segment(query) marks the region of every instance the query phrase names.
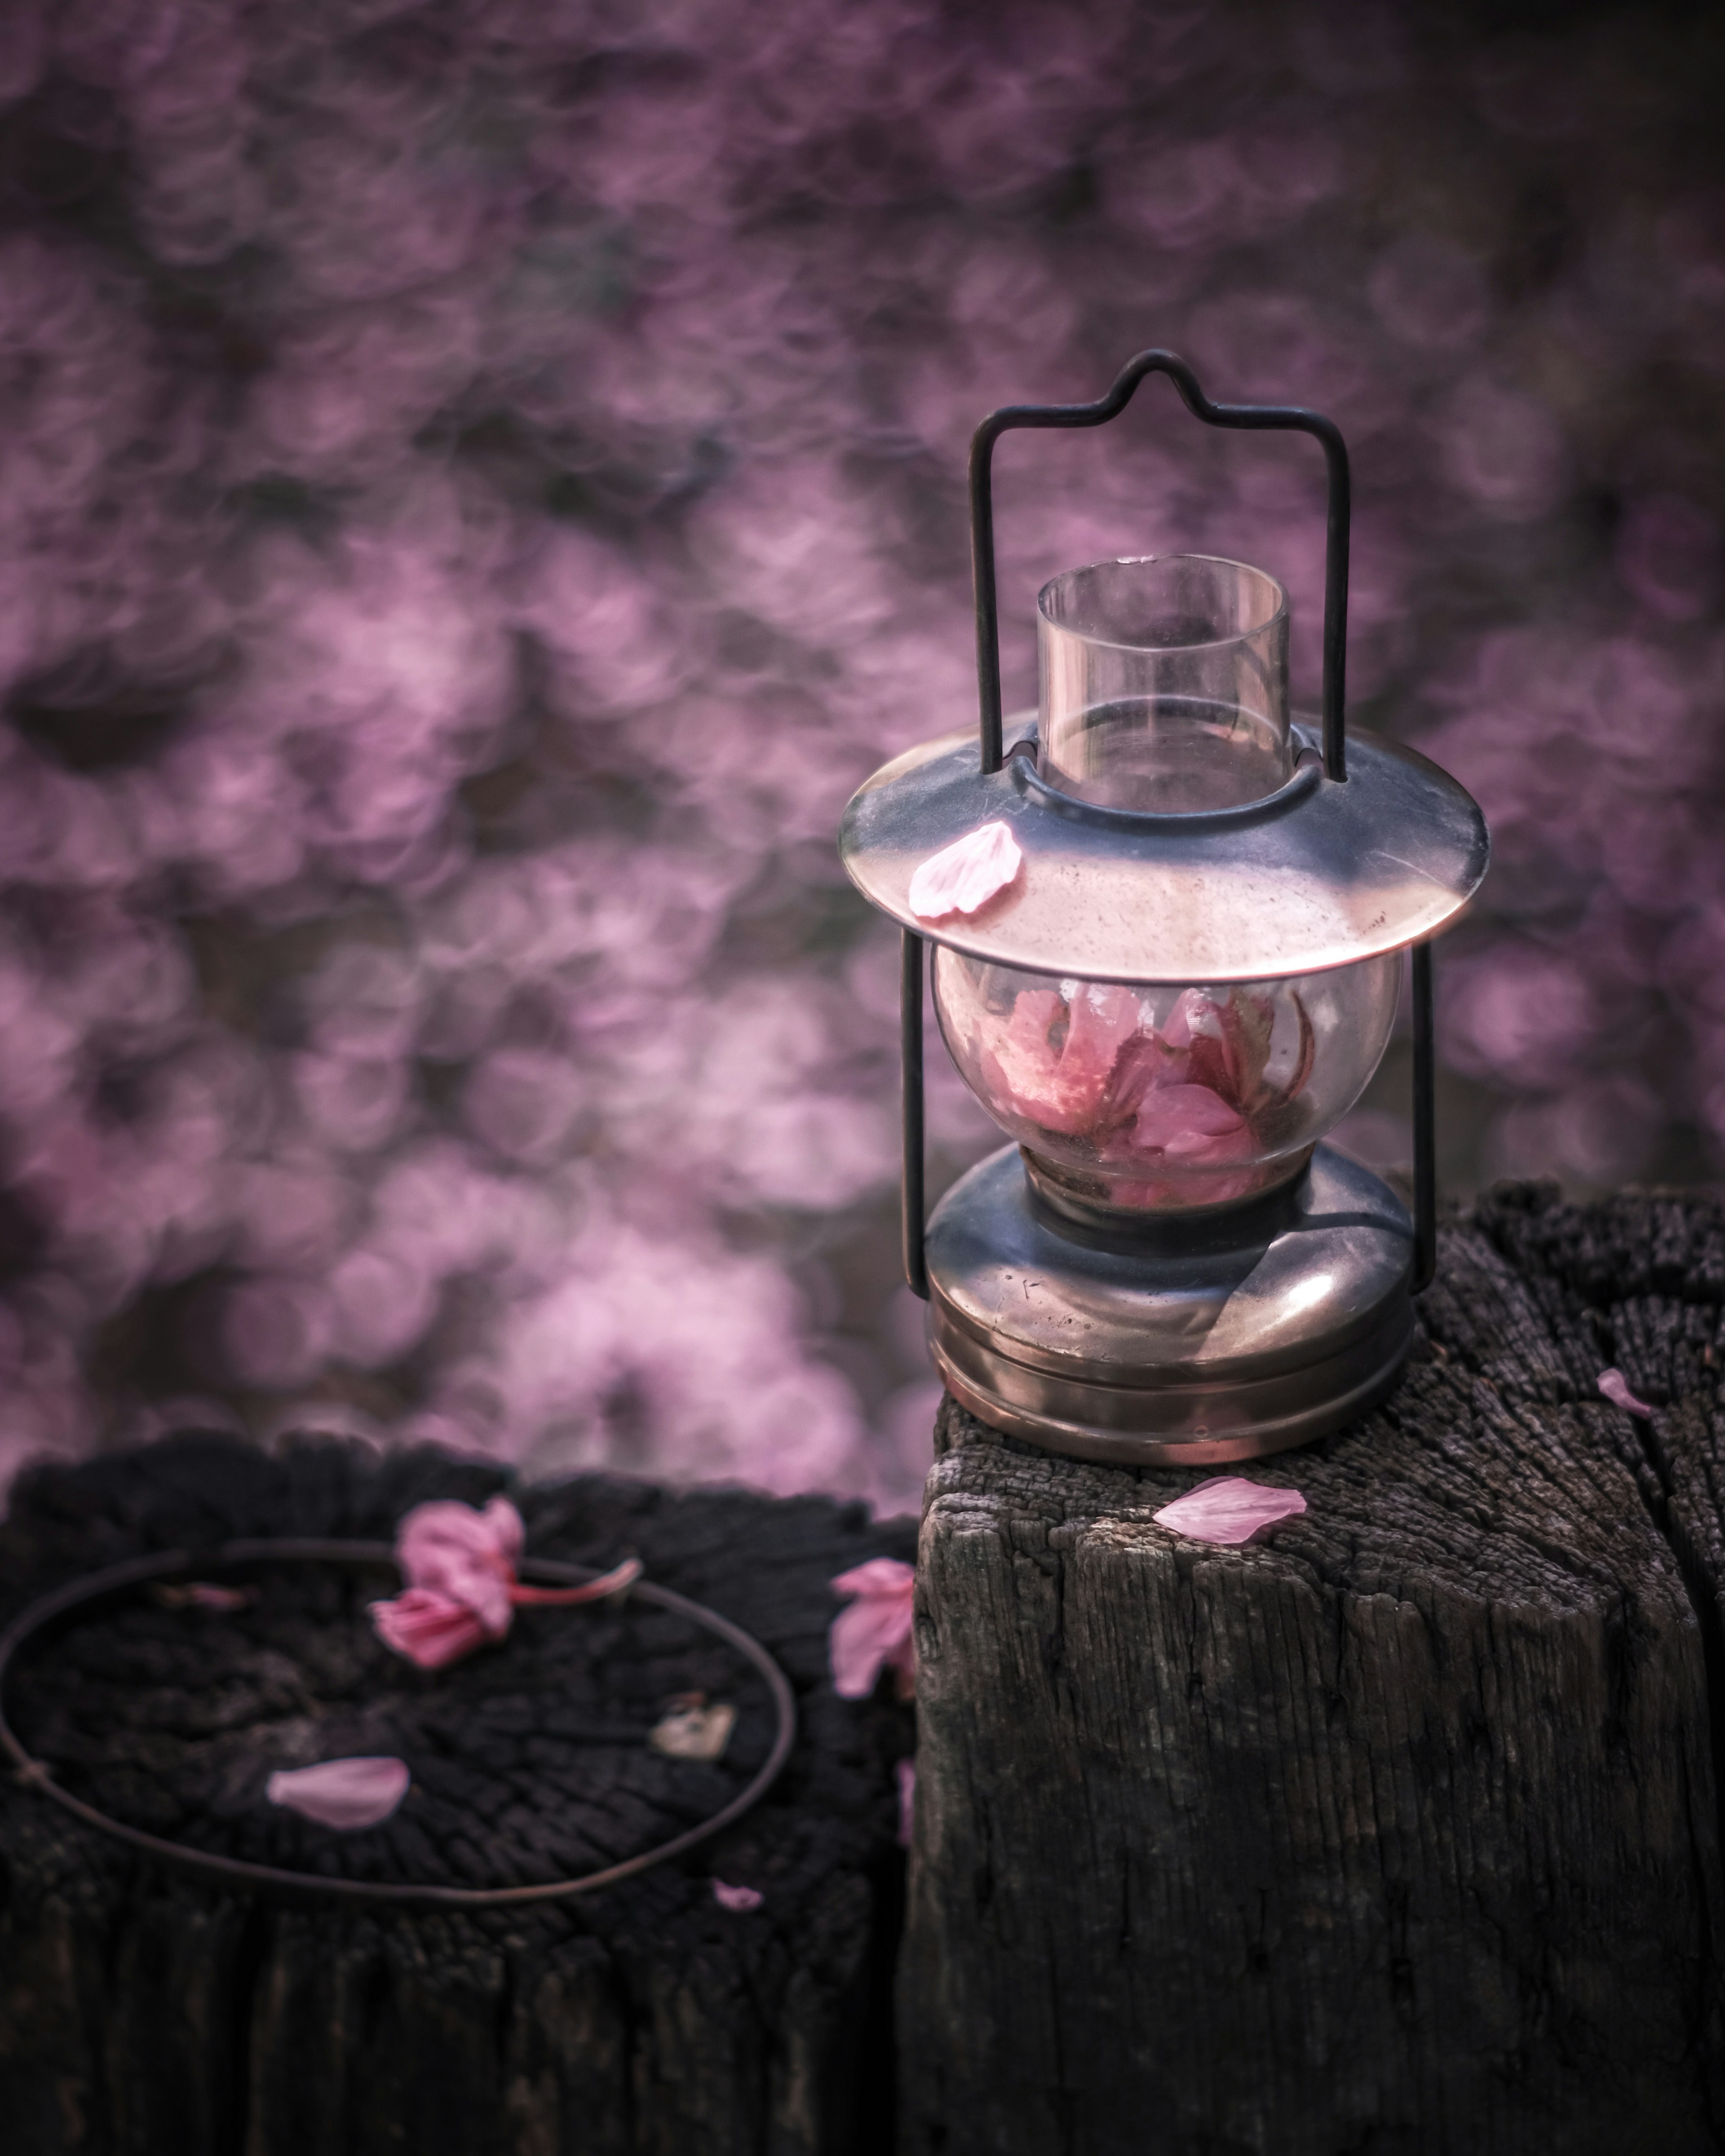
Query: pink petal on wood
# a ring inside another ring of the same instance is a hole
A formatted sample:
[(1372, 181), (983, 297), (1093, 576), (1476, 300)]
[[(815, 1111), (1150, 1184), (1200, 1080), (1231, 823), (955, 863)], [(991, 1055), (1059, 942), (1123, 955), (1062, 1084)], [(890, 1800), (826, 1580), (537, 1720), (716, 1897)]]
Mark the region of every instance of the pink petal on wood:
[(759, 1891), (745, 1885), (732, 1885), (714, 1877), (711, 1882), (714, 1900), (722, 1907), (733, 1912), (746, 1912), (758, 1909), (762, 1906), (764, 1897)]
[(906, 1693), (914, 1676), (913, 1605), (915, 1568), (901, 1561), (881, 1558), (870, 1561), (833, 1579), (834, 1590), (855, 1598), (834, 1620), (829, 1633), (829, 1658), (834, 1690), (841, 1697), (860, 1698), (871, 1695), (883, 1666), (893, 1668), (899, 1676), (901, 1695)]
[(1632, 1393), (1621, 1371), (1613, 1366), (1600, 1373), (1597, 1381), (1599, 1392), (1620, 1409), (1634, 1416), (1644, 1419), (1651, 1418), (1656, 1410)]
[(1015, 879), (1022, 864), (1021, 852), (1007, 824), (996, 820), (971, 832), (922, 863), (911, 877), (908, 896), (909, 909), (919, 918), (934, 920), (953, 912), (973, 913)]
[(916, 1783), (916, 1768), (914, 1758), (899, 1759), (896, 1767), (899, 1804), (897, 1837), (900, 1845), (907, 1849), (911, 1845), (914, 1820), (914, 1803)]
[(232, 1613), (247, 1607), (256, 1599), (253, 1590), (229, 1587), (209, 1582), (196, 1581), (187, 1584), (184, 1597), (190, 1606), (214, 1612)]
[(181, 1584), (157, 1584), (151, 1589), (153, 1599), (164, 1607), (173, 1609), (198, 1609), (217, 1613), (231, 1613), (249, 1606), (256, 1599), (255, 1589), (234, 1588), (205, 1581), (193, 1581)]
[(1255, 1534), (1281, 1520), (1306, 1512), (1307, 1502), (1298, 1491), (1261, 1486), (1240, 1476), (1213, 1478), (1195, 1486), (1152, 1515), (1157, 1523), (1188, 1538), (1225, 1545), (1244, 1545)]
[(406, 1762), (394, 1757), (355, 1757), (329, 1761), (298, 1769), (279, 1771), (270, 1776), (265, 1792), (269, 1802), (292, 1810), (321, 1825), (339, 1830), (353, 1830), (377, 1825), (393, 1813), (407, 1794), (411, 1777)]
[[(371, 1604), (370, 1613), (376, 1629), (388, 1646), (424, 1668), (439, 1668), (465, 1656), (495, 1636), (480, 1616), (466, 1601), (429, 1588), (413, 1587), (395, 1599)], [(506, 1630), (510, 1611), (506, 1601)]]

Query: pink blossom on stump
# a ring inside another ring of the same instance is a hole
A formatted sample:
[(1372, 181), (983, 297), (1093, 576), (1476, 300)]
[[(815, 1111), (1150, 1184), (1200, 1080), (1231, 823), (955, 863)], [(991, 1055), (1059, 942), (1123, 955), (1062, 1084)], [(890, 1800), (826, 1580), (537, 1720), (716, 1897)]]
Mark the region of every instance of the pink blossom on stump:
[(639, 1562), (631, 1558), (590, 1584), (566, 1589), (537, 1588), (519, 1583), (515, 1568), (524, 1548), (525, 1532), (520, 1514), (509, 1501), (497, 1496), (480, 1510), (454, 1502), (432, 1502), (413, 1509), (398, 1527), (395, 1553), (408, 1586), (398, 1598), (371, 1604), (373, 1624), (387, 1645), (425, 1669), (440, 1667), (508, 1633), (516, 1608), (525, 1605), (568, 1607), (621, 1594), (641, 1573)]
[(765, 1898), (760, 1891), (745, 1885), (731, 1884), (714, 1877), (711, 1882), (714, 1901), (721, 1907), (735, 1912), (747, 1912), (760, 1909)]
[[(426, 1669), (439, 1668), (463, 1657), (487, 1641), (503, 1635), (488, 1630), (483, 1620), (470, 1605), (453, 1597), (429, 1589), (408, 1589), (397, 1599), (372, 1604), (371, 1613), (377, 1634), (392, 1650)], [(505, 1631), (510, 1620), (506, 1611)]]

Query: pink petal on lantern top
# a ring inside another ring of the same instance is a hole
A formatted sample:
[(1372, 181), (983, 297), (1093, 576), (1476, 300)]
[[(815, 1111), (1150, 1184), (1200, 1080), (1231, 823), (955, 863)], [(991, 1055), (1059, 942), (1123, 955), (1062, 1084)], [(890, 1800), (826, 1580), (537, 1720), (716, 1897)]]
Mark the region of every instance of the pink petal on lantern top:
[(901, 1697), (911, 1697), (914, 1689), (913, 1602), (915, 1568), (897, 1560), (880, 1558), (869, 1561), (835, 1578), (831, 1584), (835, 1592), (855, 1598), (829, 1628), (829, 1654), (834, 1689), (843, 1698), (864, 1698), (871, 1695), (883, 1666), (895, 1671)]
[(1257, 1485), (1241, 1476), (1213, 1478), (1195, 1486), (1152, 1515), (1157, 1523), (1187, 1538), (1231, 1546), (1244, 1545), (1257, 1533), (1281, 1520), (1304, 1513), (1308, 1507), (1298, 1491)]
[(1597, 1380), (1599, 1393), (1620, 1409), (1634, 1416), (1643, 1419), (1650, 1419), (1656, 1410), (1632, 1393), (1622, 1372), (1613, 1366), (1601, 1373)]
[(922, 862), (912, 875), (908, 893), (909, 909), (919, 918), (933, 920), (954, 912), (973, 913), (1014, 880), (1022, 865), (1022, 854), (1007, 824), (998, 819), (977, 829)]
[(759, 1891), (747, 1886), (729, 1884), (715, 1877), (711, 1881), (714, 1900), (722, 1907), (733, 1912), (746, 1912), (758, 1909), (762, 1906), (764, 1897)]
[(355, 1830), (377, 1825), (393, 1813), (406, 1794), (412, 1777), (405, 1762), (394, 1757), (353, 1757), (272, 1774), (264, 1790), (269, 1802), (295, 1811), (317, 1823), (337, 1830)]

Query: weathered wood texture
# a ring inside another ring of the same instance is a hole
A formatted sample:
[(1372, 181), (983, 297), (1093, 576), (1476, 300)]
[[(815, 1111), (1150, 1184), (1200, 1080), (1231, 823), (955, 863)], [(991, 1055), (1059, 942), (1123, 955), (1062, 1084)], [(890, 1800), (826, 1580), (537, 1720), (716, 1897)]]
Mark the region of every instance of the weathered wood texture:
[[(1157, 2156), (1157, 2152), (1582, 2156), (1712, 2150), (1721, 2124), (1720, 1606), (1725, 1224), (1715, 1203), (1631, 1197), (1586, 1209), (1525, 1188), (1500, 1189), (1446, 1235), (1415, 1360), (1391, 1403), (1353, 1431), (1240, 1472), (1303, 1491), (1311, 1510), (1244, 1551), (1189, 1543), (1153, 1524), (1150, 1514), (1200, 1475), (1105, 1471), (1040, 1455), (945, 1407), (920, 1544), (918, 1803), (899, 2004), (901, 2151), (958, 2156)], [(1638, 1424), (1598, 1396), (1597, 1373), (1615, 1363), (1657, 1414)]]
[[(768, 1800), (716, 1844), (584, 1902), (502, 1914), (367, 1913), (222, 1892), (157, 1867), (14, 1785), (0, 1786), (0, 2148), (23, 2156), (795, 2156), (880, 2147), (889, 2133), (890, 1967), (899, 1892), (892, 1758), (911, 1742), (903, 1710), (836, 1700), (825, 1679), (831, 1577), (871, 1554), (910, 1555), (910, 1524), (870, 1525), (861, 1507), (584, 1480), (516, 1494), (536, 1553), (605, 1564), (633, 1550), (653, 1576), (741, 1622), (775, 1654), (798, 1691), (801, 1734), (788, 1772)], [(419, 1673), (380, 1650), (362, 1608), (383, 1582), (283, 1571), (262, 1576), (259, 1604), (233, 1618), (164, 1609), (141, 1594), (31, 1653), (13, 1694), (23, 1735), (72, 1788), (142, 1826), (266, 1862), (449, 1884), (505, 1885), (595, 1866), (707, 1816), (762, 1758), (773, 1725), (764, 1690), (731, 1652), (663, 1613), (523, 1611), (506, 1643), (445, 1672)], [(301, 1442), (273, 1460), (223, 1440), (189, 1439), (23, 1480), (0, 1542), (8, 1609), (60, 1578), (151, 1548), (208, 1545), (235, 1534), (331, 1534), (388, 1540), (401, 1512), (431, 1495), (479, 1502), (507, 1484), (502, 1471), (424, 1450), (383, 1459), (328, 1440)], [(414, 1768), (415, 1790), (393, 1820), (362, 1834), (336, 1836), (259, 1800), (270, 1767), (367, 1751), (398, 1751)], [(737, 1699), (742, 1714), (722, 1767), (664, 1760), (643, 1744), (667, 1697), (693, 1687)], [(762, 1891), (762, 1909), (737, 1914), (716, 1905), (712, 1876)]]

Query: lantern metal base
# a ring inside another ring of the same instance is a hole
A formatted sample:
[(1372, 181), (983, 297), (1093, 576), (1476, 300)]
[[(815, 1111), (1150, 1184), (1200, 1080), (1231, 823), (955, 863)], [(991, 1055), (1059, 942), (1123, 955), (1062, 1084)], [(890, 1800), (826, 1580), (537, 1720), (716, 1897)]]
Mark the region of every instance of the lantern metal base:
[(1277, 1191), (1235, 1206), (1104, 1232), (1053, 1215), (1029, 1186), (1016, 1147), (1009, 1146), (973, 1168), (946, 1194), (927, 1227), (929, 1331), (935, 1361), (949, 1391), (981, 1420), (1058, 1453), (1116, 1465), (1206, 1465), (1252, 1458), (1306, 1442), (1357, 1419), (1391, 1389), (1413, 1340), (1414, 1226), (1404, 1207), (1380, 1178), (1322, 1144), (1302, 1173)]

